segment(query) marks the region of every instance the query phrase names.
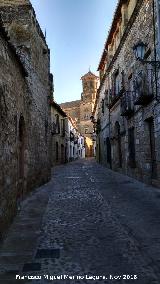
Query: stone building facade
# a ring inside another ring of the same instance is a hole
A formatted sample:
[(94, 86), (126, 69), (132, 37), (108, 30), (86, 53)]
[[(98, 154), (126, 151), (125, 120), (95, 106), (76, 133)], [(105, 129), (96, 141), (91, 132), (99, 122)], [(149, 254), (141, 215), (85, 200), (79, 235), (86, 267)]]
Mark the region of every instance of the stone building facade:
[(90, 118), (92, 114), (93, 108), (95, 102), (98, 84), (98, 80), (99, 78), (90, 71), (88, 73), (81, 77), (83, 91), (81, 95), (81, 100), (74, 101), (65, 103), (62, 103), (61, 106), (68, 115), (74, 120), (81, 135), (85, 137), (86, 155), (87, 157), (91, 157), (94, 153), (93, 148), (93, 141), (92, 137), (93, 131), (93, 126), (91, 121)]
[(67, 150), (68, 156), (68, 161), (72, 161), (78, 159), (85, 158), (85, 137), (80, 134), (77, 128), (77, 126), (71, 117), (68, 117), (68, 151)]
[(52, 166), (65, 163), (72, 161), (76, 159), (83, 158), (85, 157), (84, 138), (78, 131), (76, 126), (72, 118), (68, 116), (67, 115), (57, 103), (53, 100), (52, 102), (51, 100), (51, 125), (52, 143), (51, 152), (52, 162)]
[[(159, 79), (159, 65), (149, 62), (158, 60), (159, 40), (159, 20), (159, 4), (157, 0), (153, 6), (153, 0), (133, 0), (127, 1), (123, 0), (118, 2), (109, 34), (106, 41), (98, 69), (100, 73), (100, 87), (99, 87), (93, 113), (94, 118), (93, 121), (96, 127), (97, 137), (97, 159), (101, 162), (114, 170), (124, 173), (145, 182), (160, 185), (160, 102)], [(145, 63), (136, 59), (134, 52), (135, 45), (140, 42), (145, 44), (145, 53), (144, 55)]]
[(0, 142), (1, 149), (0, 154), (0, 163), (1, 167), (0, 176), (0, 234), (2, 235), (7, 226), (16, 212), (17, 204), (30, 190), (48, 181), (50, 177), (51, 162), (50, 159), (51, 139), (50, 130), (50, 110), (49, 99), (52, 94), (53, 86), (53, 78), (50, 74), (50, 53), (44, 37), (36, 18), (35, 13), (29, 1), (22, 0), (20, 1), (12, 0), (6, 1), (0, 1), (0, 11), (2, 22), (0, 25), (0, 59), (1, 63), (0, 82)]
[(63, 164), (63, 163), (67, 162), (68, 142), (68, 119), (66, 114), (61, 108), (55, 101), (52, 101), (51, 104), (51, 126), (52, 142), (51, 153), (52, 161), (52, 166), (59, 164)]

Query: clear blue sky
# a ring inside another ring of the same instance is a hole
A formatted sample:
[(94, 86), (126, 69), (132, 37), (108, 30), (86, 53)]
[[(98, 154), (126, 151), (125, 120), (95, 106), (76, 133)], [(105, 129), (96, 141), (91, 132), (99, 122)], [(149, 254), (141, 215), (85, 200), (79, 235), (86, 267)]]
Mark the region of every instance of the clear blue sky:
[(55, 99), (58, 103), (79, 99), (82, 91), (81, 76), (88, 72), (90, 66), (92, 71), (98, 75), (97, 70), (98, 65), (103, 49), (106, 38), (112, 21), (113, 15), (117, 2), (117, 0), (31, 0), (32, 3), (37, 15), (37, 17), (43, 31), (47, 30), (47, 42), (51, 51), (51, 71), (54, 75), (55, 95), (54, 93)]

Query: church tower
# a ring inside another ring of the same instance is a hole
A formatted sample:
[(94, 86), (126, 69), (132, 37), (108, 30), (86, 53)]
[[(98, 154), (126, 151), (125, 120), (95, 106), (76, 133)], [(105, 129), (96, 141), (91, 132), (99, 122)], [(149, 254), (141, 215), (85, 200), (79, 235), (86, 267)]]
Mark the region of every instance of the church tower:
[(82, 100), (85, 102), (93, 102), (95, 101), (97, 89), (98, 81), (99, 78), (90, 71), (88, 73), (81, 77), (83, 90), (82, 96)]
[(91, 121), (92, 112), (94, 107), (94, 105), (96, 98), (97, 90), (98, 86), (99, 78), (89, 70), (89, 72), (88, 73), (81, 77), (82, 83), (82, 89), (81, 100), (63, 103), (60, 105), (65, 112), (74, 120), (77, 126), (78, 130), (85, 138), (86, 157), (92, 157), (93, 155), (93, 142), (92, 138), (93, 132), (93, 124)]
[(86, 138), (86, 156), (91, 157), (89, 156), (93, 156), (93, 146), (92, 137), (93, 129), (93, 125), (90, 119), (93, 109), (96, 97), (97, 90), (99, 77), (98, 77), (89, 70), (89, 72), (83, 76), (81, 77), (82, 83), (82, 87), (83, 91), (81, 96), (80, 111), (80, 131), (82, 135)]

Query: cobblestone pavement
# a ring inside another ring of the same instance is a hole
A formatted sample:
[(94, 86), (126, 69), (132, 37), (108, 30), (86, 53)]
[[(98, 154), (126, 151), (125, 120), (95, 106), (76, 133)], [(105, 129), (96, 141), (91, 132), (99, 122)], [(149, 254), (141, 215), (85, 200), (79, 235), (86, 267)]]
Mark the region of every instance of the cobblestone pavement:
[[(55, 167), (52, 180), (49, 184), (33, 193), (24, 203), (22, 211), (13, 224), (1, 249), (0, 260), (1, 268), (0, 283), (4, 284), (25, 283), (57, 283), (55, 284), (88, 283), (103, 284), (107, 283), (126, 284), (130, 283), (141, 284), (160, 284), (160, 190), (143, 184), (130, 178), (111, 171), (98, 164), (93, 159), (76, 161), (67, 165)], [(24, 246), (23, 252), (19, 261), (20, 254), (17, 250), (16, 245), (12, 248), (13, 235), (16, 230), (18, 238), (18, 229), (16, 229), (21, 219), (21, 223), (26, 229), (28, 217), (25, 220), (26, 212), (30, 212), (31, 208), (33, 211), (31, 215), (32, 224), (38, 218), (38, 226), (31, 230), (28, 239), (29, 251), (25, 247), (26, 243), (23, 238), (19, 241), (21, 249)], [(40, 276), (43, 280), (26, 280), (30, 276)], [(15, 274), (22, 276), (26, 276), (24, 280), (15, 280)], [(32, 207), (40, 208), (37, 214)], [(60, 276), (60, 280), (51, 278), (54, 276)], [(12, 260), (6, 260), (7, 256), (11, 257), (12, 252)], [(84, 279), (78, 279), (77, 276), (81, 276)], [(7, 246), (10, 239), (10, 247)], [(86, 279), (94, 276), (98, 276), (94, 278)]]

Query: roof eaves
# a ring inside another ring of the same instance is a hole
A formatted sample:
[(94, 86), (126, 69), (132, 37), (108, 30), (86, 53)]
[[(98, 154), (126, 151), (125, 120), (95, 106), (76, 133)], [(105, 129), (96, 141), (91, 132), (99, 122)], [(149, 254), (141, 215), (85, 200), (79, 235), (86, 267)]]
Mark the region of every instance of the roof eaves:
[(126, 3), (129, 1), (127, 0), (118, 0), (118, 2), (116, 6), (112, 21), (110, 29), (109, 29), (107, 38), (105, 42), (103, 51), (101, 57), (98, 67), (97, 71), (99, 71), (101, 67), (101, 66), (104, 62), (104, 58), (105, 59), (108, 46), (108, 44), (109, 44), (112, 37), (113, 31), (115, 27), (115, 23), (117, 22), (117, 18), (121, 17), (120, 16), (122, 4)]

